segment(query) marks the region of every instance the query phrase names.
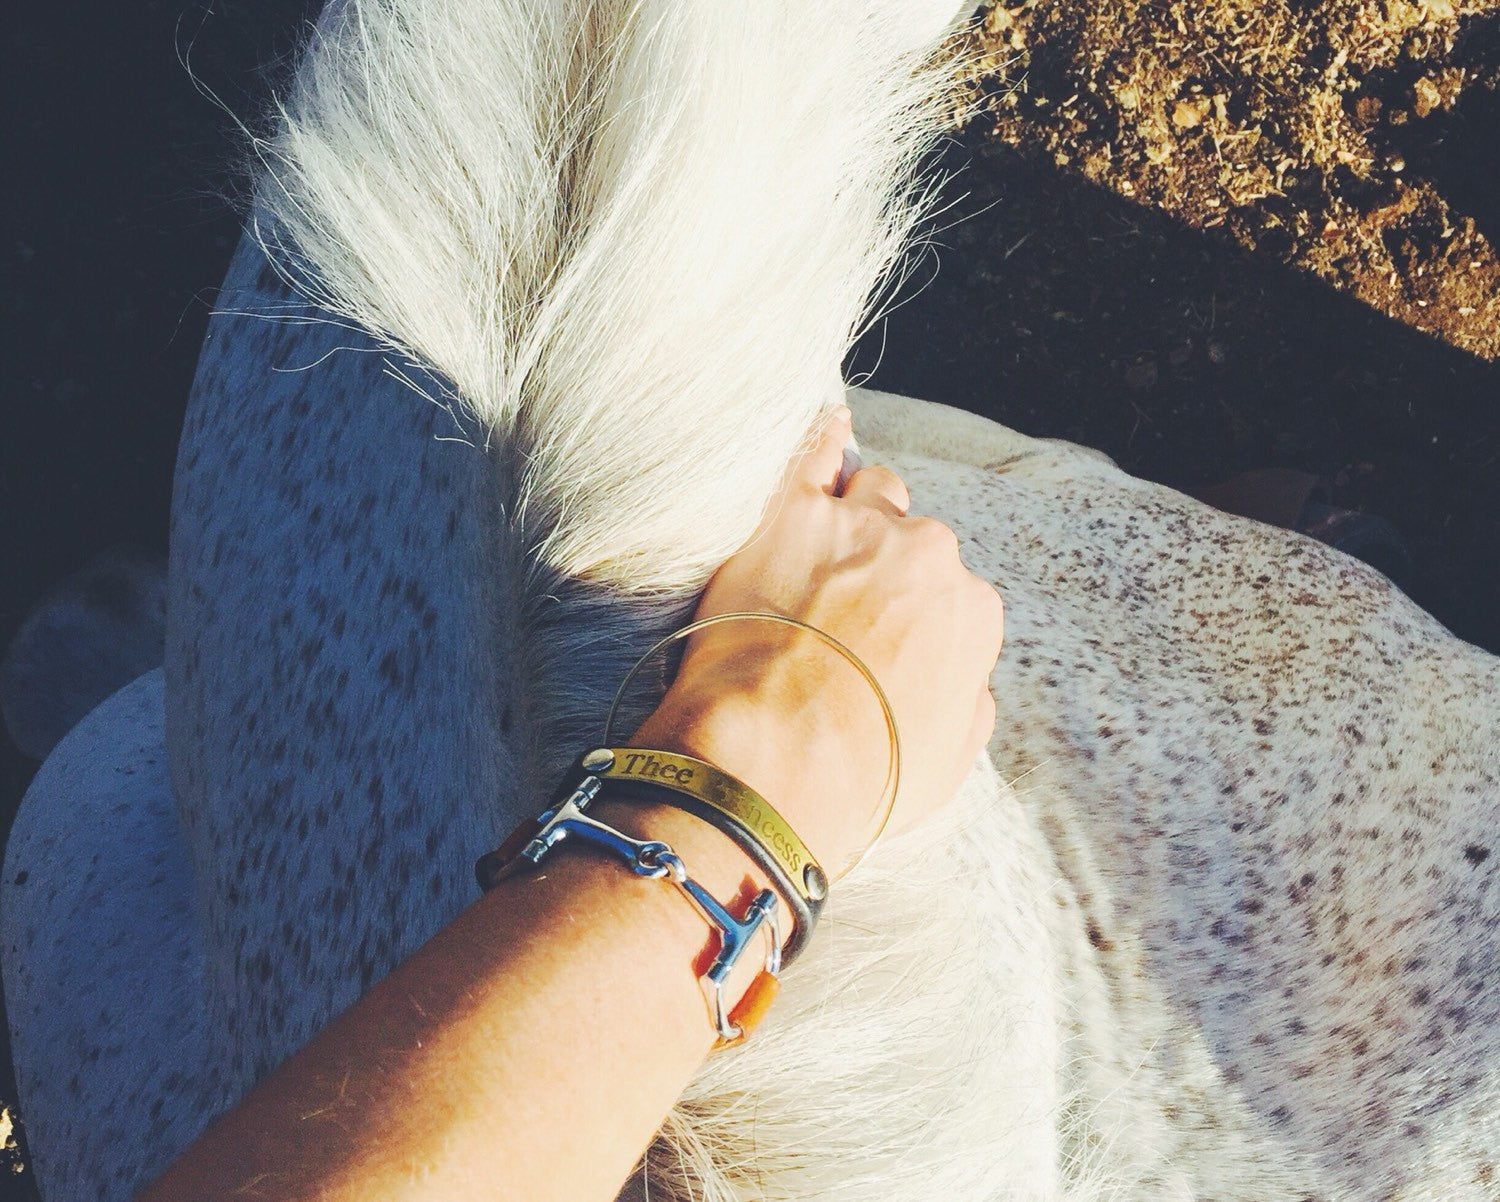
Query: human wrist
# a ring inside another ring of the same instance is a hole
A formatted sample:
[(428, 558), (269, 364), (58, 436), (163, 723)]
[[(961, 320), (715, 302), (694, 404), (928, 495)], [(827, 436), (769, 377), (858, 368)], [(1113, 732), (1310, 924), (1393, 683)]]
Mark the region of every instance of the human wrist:
[[(685, 665), (676, 683), (632, 739), (634, 745), (676, 752), (704, 760), (744, 783), (771, 804), (832, 877), (864, 849), (874, 834), (870, 821), (878, 808), (884, 747), (870, 751), (869, 733), (879, 734), (875, 716), (861, 713), (827, 677), (829, 665), (807, 662), (807, 652), (795, 659), (779, 649), (771, 654), (701, 657)], [(840, 665), (837, 654), (814, 647), (812, 657), (822, 650), (832, 665)]]
[[(673, 805), (603, 795), (588, 807), (590, 816), (634, 838), (665, 844), (694, 883), (733, 916), (748, 916), (755, 901), (768, 890), (776, 897), (775, 883), (733, 841), (713, 827)], [(776, 939), (783, 952), (793, 931), (793, 919), (786, 905), (778, 902), (766, 925), (729, 971), (722, 988), (724, 1012), (747, 1033), (756, 1027), (775, 993), (775, 980), (768, 982), (772, 990), (742, 1016), (736, 1013), (769, 967), (767, 936)], [(704, 915), (678, 895), (672, 907), (673, 945), (684, 956), (701, 986), (707, 982), (710, 969), (725, 950), (723, 936), (704, 923)], [(663, 891), (649, 890), (658, 900), (678, 894), (677, 889)], [(710, 987), (704, 992), (710, 999), (714, 991)]]

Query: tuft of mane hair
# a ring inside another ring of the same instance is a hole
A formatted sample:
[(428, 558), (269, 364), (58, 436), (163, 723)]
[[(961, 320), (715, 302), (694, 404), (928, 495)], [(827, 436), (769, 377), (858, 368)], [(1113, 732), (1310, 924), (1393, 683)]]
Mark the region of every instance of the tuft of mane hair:
[(268, 170), (259, 192), (261, 241), (314, 303), (365, 328), (450, 381), (456, 398), (518, 464), (511, 513), (537, 563), (565, 577), (659, 597), (693, 591), (752, 534), (769, 496), (821, 410), (843, 398), (839, 364), (938, 188), (917, 183), (917, 165), (952, 106), (953, 55), (934, 52), (956, 13), (933, 0), (704, 3), (694, 0), (359, 0), (326, 10), (271, 137), (256, 144)]
[[(375, 333), (395, 352), (442, 376), (507, 468), (506, 510), (515, 539), (517, 643), (525, 662), (532, 791), (558, 769), (549, 749), (575, 747), (597, 717), (609, 662), (678, 610), (748, 537), (820, 412), (845, 394), (839, 366), (938, 190), (916, 172), (954, 103), (953, 8), (924, 0), (704, 3), (700, 0), (352, 0), (325, 13), (264, 155), (259, 233), (270, 254), (316, 305)], [(777, 1017), (750, 1044), (707, 1065), (666, 1122), (634, 1185), (652, 1199), (1000, 1197), (1050, 1192), (1089, 1122), (1061, 1123), (1055, 1026), (1056, 966), (1046, 953), (996, 956), (990, 943), (1049, 949), (1044, 848), (1019, 846), (1013, 796), (982, 759), (945, 828), (913, 832), (877, 852), (826, 919), (818, 975), (789, 974)], [(1024, 1090), (1006, 1078), (1019, 1063), (1031, 1069)]]

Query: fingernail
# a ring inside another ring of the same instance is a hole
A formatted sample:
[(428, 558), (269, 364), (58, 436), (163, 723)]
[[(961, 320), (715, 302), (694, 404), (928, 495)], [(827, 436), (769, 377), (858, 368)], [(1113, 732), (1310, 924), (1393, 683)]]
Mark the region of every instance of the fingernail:
[(830, 424), (844, 426), (852, 425), (852, 410), (846, 405), (839, 405), (830, 411), (828, 419)]

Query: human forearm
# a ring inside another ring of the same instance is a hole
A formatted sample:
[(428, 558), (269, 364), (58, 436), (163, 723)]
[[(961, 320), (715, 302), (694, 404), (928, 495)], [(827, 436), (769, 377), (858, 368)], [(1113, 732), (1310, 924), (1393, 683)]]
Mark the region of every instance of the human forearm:
[[(510, 878), (468, 909), (207, 1132), (143, 1198), (152, 1200), (246, 1196), (285, 1199), (612, 1199), (671, 1106), (708, 1053), (714, 1037), (698, 976), (712, 951), (709, 927), (673, 886), (632, 876), (623, 864), (592, 852), (574, 851), (550, 858), (543, 870)], [(677, 850), (697, 880), (737, 910), (765, 883), (741, 851), (711, 828), (676, 810), (620, 805), (597, 811), (631, 832), (664, 839)], [(737, 998), (754, 975), (754, 964), (743, 964), (730, 995)]]

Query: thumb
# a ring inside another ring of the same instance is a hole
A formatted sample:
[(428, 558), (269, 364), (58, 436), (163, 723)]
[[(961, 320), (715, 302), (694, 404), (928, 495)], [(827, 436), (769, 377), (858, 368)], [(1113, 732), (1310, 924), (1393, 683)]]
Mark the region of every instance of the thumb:
[(804, 485), (831, 494), (835, 492), (843, 462), (844, 449), (852, 431), (852, 414), (847, 406), (839, 405), (825, 414), (814, 444), (794, 460), (789, 473), (788, 485)]
[(790, 461), (778, 492), (771, 497), (757, 530), (749, 542), (760, 540), (775, 521), (787, 500), (804, 489), (835, 495), (843, 462), (843, 449), (851, 434), (852, 416), (848, 406), (839, 405), (822, 416), (822, 425), (815, 432), (815, 441)]

